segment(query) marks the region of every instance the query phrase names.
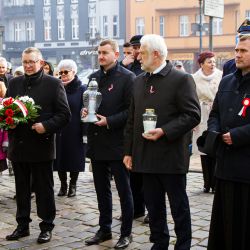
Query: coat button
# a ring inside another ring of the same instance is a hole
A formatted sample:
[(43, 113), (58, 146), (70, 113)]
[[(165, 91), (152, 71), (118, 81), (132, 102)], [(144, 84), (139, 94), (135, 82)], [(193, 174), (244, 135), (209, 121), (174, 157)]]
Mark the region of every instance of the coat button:
[(237, 90), (236, 89), (235, 94), (239, 94), (239, 91)]
[(228, 109), (230, 113), (231, 112), (233, 111), (233, 108), (230, 108)]
[(29, 91), (31, 88), (31, 86), (28, 86)]
[(96, 132), (93, 134), (96, 136), (99, 134)]

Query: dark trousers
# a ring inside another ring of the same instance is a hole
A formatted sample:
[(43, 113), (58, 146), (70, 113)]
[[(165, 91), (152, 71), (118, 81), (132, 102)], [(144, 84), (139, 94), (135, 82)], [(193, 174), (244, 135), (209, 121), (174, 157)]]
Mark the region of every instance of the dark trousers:
[(133, 199), (134, 205), (134, 216), (145, 214), (145, 206), (143, 188), (143, 175), (142, 173), (130, 172), (130, 182)]
[(53, 161), (46, 162), (42, 162), (34, 163), (12, 162), (15, 177), (16, 189), (16, 201), (17, 205), (16, 220), (18, 224), (18, 228), (22, 228), (23, 229), (28, 228), (31, 221), (30, 217), (31, 205), (31, 175), (33, 180), (33, 186), (36, 197), (37, 213), (38, 217), (42, 219), (42, 222), (39, 224), (41, 231), (51, 231), (54, 227), (53, 221), (54, 221), (56, 212), (53, 185), (54, 187), (53, 174)]
[[(58, 171), (58, 175), (60, 180), (62, 184), (66, 184), (67, 186), (67, 172), (65, 171)], [(76, 185), (77, 180), (79, 175), (79, 172), (70, 172), (70, 184), (72, 185)]]
[(215, 189), (215, 168), (216, 160), (213, 158), (206, 155), (201, 155), (201, 163), (203, 175), (204, 183), (204, 188), (207, 189), (208, 192), (210, 188), (213, 190)]
[(175, 231), (177, 238), (175, 246), (175, 250), (189, 250), (191, 246), (191, 220), (189, 204), (188, 198), (186, 192), (186, 174), (143, 174), (144, 190), (145, 200), (149, 215), (149, 222), (151, 234), (150, 239), (151, 242), (155, 243), (155, 249), (168, 249), (169, 243), (169, 232), (167, 223), (166, 212), (166, 200), (165, 193), (167, 193), (168, 198), (172, 215), (175, 225)]
[(126, 169), (122, 161), (95, 161), (91, 160), (92, 164), (93, 173), (95, 189), (97, 194), (98, 206), (100, 214), (99, 220), (100, 230), (107, 232), (111, 232), (112, 216), (112, 196), (110, 180), (110, 174), (113, 175), (120, 200), (122, 215), (121, 232), (121, 236), (128, 236), (131, 234), (133, 217), (133, 202), (131, 190), (130, 188), (129, 173)]

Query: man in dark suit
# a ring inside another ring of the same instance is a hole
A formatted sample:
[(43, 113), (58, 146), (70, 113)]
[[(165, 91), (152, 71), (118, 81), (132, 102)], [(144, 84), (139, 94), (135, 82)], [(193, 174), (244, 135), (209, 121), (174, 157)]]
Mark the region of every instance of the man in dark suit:
[[(141, 40), (140, 54), (138, 58), (142, 65), (142, 69), (147, 72), (137, 77), (135, 81), (134, 90), (129, 111), (129, 115), (125, 132), (125, 152), (124, 163), (128, 169), (143, 174), (143, 187), (146, 205), (149, 213), (149, 222), (151, 234), (150, 239), (154, 244), (151, 249), (158, 250), (164, 250), (168, 249), (170, 237), (167, 224), (166, 215), (166, 208), (165, 193), (167, 193), (173, 218), (175, 225), (175, 231), (177, 238), (175, 249), (190, 249), (191, 243), (191, 222), (188, 198), (186, 192), (186, 173), (188, 172), (189, 160), (189, 136), (190, 130), (196, 126), (200, 121), (200, 108), (193, 78), (184, 72), (175, 69), (169, 61), (166, 61), (167, 53), (167, 48), (164, 39), (158, 35), (145, 35)], [(154, 109), (157, 116), (156, 128), (143, 133), (143, 114), (146, 109)]]
[(217, 179), (209, 234), (208, 245), (208, 250), (249, 249), (249, 227), (250, 219), (249, 215), (250, 203), (249, 195), (250, 191), (250, 109), (250, 33), (239, 35), (239, 41), (235, 49), (235, 59), (237, 70), (232, 74), (227, 75), (222, 79), (217, 93), (215, 98), (208, 122), (208, 130), (219, 132), (221, 135), (217, 149), (216, 156), (217, 161), (215, 175)]
[(44, 243), (50, 241), (54, 225), (53, 223), (55, 216), (55, 206), (53, 186), (53, 161), (55, 157), (54, 143), (55, 139), (55, 132), (59, 131), (63, 126), (67, 124), (71, 116), (64, 88), (60, 80), (43, 73), (43, 61), (41, 52), (37, 48), (31, 47), (24, 50), (22, 54), (22, 63), (25, 71), (25, 75), (14, 78), (10, 81), (7, 93), (7, 97), (28, 96), (33, 98), (34, 102), (42, 108), (39, 111), (39, 116), (35, 122), (29, 122), (26, 124), (20, 124), (9, 131), (9, 142), (8, 157), (12, 162), (15, 176), (17, 209), (16, 218), (18, 225), (12, 234), (6, 236), (6, 240), (15, 240), (30, 235), (29, 229), (31, 204), (31, 190), (30, 179), (32, 175), (34, 191), (36, 195), (37, 214), (42, 221), (39, 224), (41, 232), (37, 240), (38, 243)]
[[(91, 75), (89, 79), (94, 78), (98, 81), (99, 90), (102, 95), (102, 101), (100, 106), (97, 111), (97, 116), (100, 120), (93, 124), (89, 124), (87, 133), (88, 143), (87, 156), (91, 159), (93, 172), (94, 182), (97, 195), (98, 204), (100, 215), (99, 222), (100, 228), (93, 238), (86, 240), (87, 245), (99, 244), (104, 241), (112, 238), (111, 230), (112, 218), (112, 196), (110, 182), (110, 174), (113, 175), (120, 199), (122, 215), (121, 235), (115, 247), (117, 249), (122, 249), (128, 246), (132, 240), (131, 234), (133, 217), (133, 203), (129, 180), (129, 173), (122, 161), (123, 157), (124, 129), (126, 123), (132, 88), (134, 81), (135, 75), (120, 65), (117, 61), (119, 54), (118, 45), (116, 41), (108, 39), (101, 42), (98, 48), (98, 58), (100, 66), (100, 70)], [(87, 115), (86, 108), (83, 112), (83, 116)]]

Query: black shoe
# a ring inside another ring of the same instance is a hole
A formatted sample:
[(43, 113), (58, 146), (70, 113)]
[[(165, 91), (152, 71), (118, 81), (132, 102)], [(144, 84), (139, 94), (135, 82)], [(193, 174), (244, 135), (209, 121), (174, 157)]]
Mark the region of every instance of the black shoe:
[(70, 184), (68, 193), (68, 197), (72, 197), (76, 196), (76, 185), (74, 185)]
[(98, 230), (94, 237), (91, 238), (85, 241), (86, 245), (95, 245), (105, 241), (108, 240), (112, 239), (112, 233), (110, 232), (107, 233), (100, 230)]
[(60, 196), (66, 196), (67, 192), (67, 185), (61, 185), (61, 187), (57, 195)]
[(143, 222), (145, 224), (149, 224), (149, 215), (147, 214), (144, 219)]
[(137, 219), (144, 216), (146, 214), (144, 213), (137, 213), (139, 214), (134, 214), (134, 219)]
[(209, 193), (210, 188), (203, 188), (203, 192), (205, 193)]
[(41, 232), (38, 237), (37, 242), (42, 244), (43, 243), (49, 242), (51, 240), (52, 236), (52, 235), (51, 231), (43, 231), (45, 232)]
[(25, 237), (30, 235), (29, 229), (17, 229), (19, 228), (15, 229), (13, 233), (9, 235), (6, 236), (6, 240), (10, 241), (14, 240), (18, 240), (20, 238)]
[(164, 250), (168, 249), (168, 246), (163, 246), (159, 244), (156, 243), (152, 245), (154, 246), (151, 247), (151, 250)]
[(123, 249), (127, 248), (132, 241), (132, 235), (129, 235), (131, 236), (125, 237), (121, 236), (118, 241), (114, 248), (117, 249)]

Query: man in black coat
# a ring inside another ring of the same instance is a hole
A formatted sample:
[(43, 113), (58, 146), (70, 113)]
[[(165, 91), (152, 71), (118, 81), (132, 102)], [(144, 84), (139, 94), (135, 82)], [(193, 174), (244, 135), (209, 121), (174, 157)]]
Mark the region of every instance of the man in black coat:
[(235, 59), (237, 70), (235, 73), (225, 76), (221, 81), (208, 121), (208, 130), (221, 133), (221, 139), (217, 148), (216, 156), (217, 164), (215, 174), (217, 179), (209, 235), (208, 246), (208, 250), (249, 249), (249, 229), (250, 219), (249, 215), (250, 203), (249, 195), (250, 191), (250, 104), (250, 34), (245, 34), (239, 36), (239, 41), (235, 49)]
[(53, 170), (52, 165), (55, 158), (55, 133), (68, 123), (71, 115), (64, 88), (60, 80), (43, 73), (43, 61), (41, 52), (36, 48), (31, 47), (24, 50), (22, 54), (22, 63), (26, 75), (14, 78), (10, 81), (7, 93), (7, 97), (27, 96), (32, 97), (36, 105), (40, 105), (41, 109), (38, 117), (35, 122), (29, 122), (26, 124), (20, 124), (9, 131), (9, 142), (8, 157), (12, 162), (15, 176), (17, 209), (16, 218), (18, 225), (14, 232), (6, 237), (7, 240), (16, 240), (22, 237), (28, 236), (30, 234), (29, 230), (31, 203), (30, 199), (31, 195), (30, 179), (32, 175), (34, 190), (36, 195), (37, 213), (41, 221), (39, 225), (41, 232), (37, 240), (38, 243), (44, 243), (50, 241), (52, 231), (54, 226), (53, 222), (55, 217), (55, 204), (53, 186)]
[[(128, 169), (143, 174), (143, 187), (146, 205), (149, 213), (149, 222), (151, 234), (150, 239), (154, 244), (152, 249), (157, 250), (164, 250), (168, 249), (170, 237), (167, 224), (166, 215), (166, 208), (165, 193), (167, 193), (173, 218), (175, 223), (175, 231), (177, 238), (175, 249), (190, 249), (191, 243), (191, 222), (189, 204), (188, 198), (186, 192), (186, 173), (188, 172), (189, 160), (189, 138), (190, 130), (196, 126), (200, 121), (200, 108), (193, 78), (184, 72), (175, 69), (169, 61), (165, 61), (167, 56), (167, 48), (164, 39), (158, 35), (145, 35), (141, 40), (141, 45), (139, 59), (142, 65), (142, 69), (147, 73), (142, 74), (136, 78), (127, 124), (125, 131), (125, 152), (124, 163)], [(157, 116), (156, 128), (143, 133), (143, 114), (146, 109), (154, 109)]]
[[(113, 40), (109, 39), (101, 42), (98, 48), (98, 58), (101, 69), (90, 76), (90, 81), (93, 77), (97, 80), (100, 91), (102, 95), (102, 101), (100, 106), (97, 111), (97, 116), (100, 120), (93, 124), (89, 124), (87, 134), (88, 139), (87, 152), (87, 156), (91, 159), (93, 171), (94, 182), (97, 195), (98, 205), (100, 214), (99, 221), (100, 228), (93, 238), (86, 240), (87, 245), (99, 244), (104, 241), (112, 238), (111, 230), (112, 218), (112, 196), (110, 182), (110, 173), (114, 178), (120, 199), (122, 214), (121, 234), (115, 248), (120, 249), (127, 247), (130, 243), (132, 239), (131, 233), (133, 217), (133, 203), (129, 180), (129, 173), (122, 161), (123, 157), (124, 129), (126, 123), (130, 101), (132, 88), (134, 81), (135, 75), (120, 65), (117, 61), (119, 55), (117, 42)], [(88, 110), (84, 109), (83, 116), (86, 116)]]

